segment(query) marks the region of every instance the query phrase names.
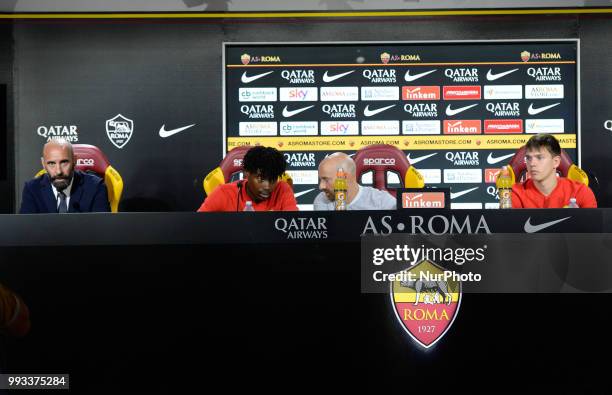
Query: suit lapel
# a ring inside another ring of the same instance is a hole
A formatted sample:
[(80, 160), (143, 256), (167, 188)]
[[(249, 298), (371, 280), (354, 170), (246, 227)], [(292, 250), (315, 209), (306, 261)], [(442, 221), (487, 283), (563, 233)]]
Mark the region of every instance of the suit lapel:
[(84, 180), (79, 171), (75, 171), (73, 177), (73, 181), (70, 195), (70, 199), (69, 212), (75, 212), (73, 209), (75, 206), (75, 203), (79, 203), (76, 206), (79, 207), (78, 213), (83, 211), (80, 209), (80, 202), (82, 197), (83, 191), (82, 184)]
[(52, 189), (50, 180), (48, 175), (45, 174), (40, 177), (42, 177), (40, 185), (41, 189), (41, 195), (48, 213), (53, 213), (57, 212), (57, 201)]

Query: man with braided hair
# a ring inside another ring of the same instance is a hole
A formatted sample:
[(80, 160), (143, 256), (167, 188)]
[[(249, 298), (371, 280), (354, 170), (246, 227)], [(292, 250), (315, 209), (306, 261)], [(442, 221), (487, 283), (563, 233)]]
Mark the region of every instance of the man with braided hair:
[(292, 189), (288, 183), (279, 179), (286, 169), (286, 162), (283, 155), (277, 150), (270, 147), (256, 146), (247, 151), (243, 160), (244, 180), (218, 186), (205, 200), (197, 212), (232, 211), (243, 211), (246, 205), (250, 201), (255, 211), (298, 211), (297, 204)]

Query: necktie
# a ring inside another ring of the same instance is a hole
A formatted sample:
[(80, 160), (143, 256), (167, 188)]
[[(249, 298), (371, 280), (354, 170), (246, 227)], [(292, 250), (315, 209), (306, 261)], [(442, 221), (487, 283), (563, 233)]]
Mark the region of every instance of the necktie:
[(67, 213), (68, 211), (67, 203), (65, 194), (63, 191), (59, 191), (58, 194), (59, 205), (58, 206), (58, 213)]

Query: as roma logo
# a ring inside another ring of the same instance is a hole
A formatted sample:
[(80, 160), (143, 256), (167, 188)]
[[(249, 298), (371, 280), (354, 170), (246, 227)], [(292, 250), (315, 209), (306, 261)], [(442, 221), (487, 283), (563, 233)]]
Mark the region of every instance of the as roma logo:
[(435, 344), (445, 335), (452, 325), (457, 315), (460, 305), (462, 292), (460, 281), (454, 281), (450, 278), (446, 280), (444, 274), (444, 269), (432, 262), (425, 260), (400, 273), (404, 279), (391, 282), (390, 287), (391, 300), (396, 317), (405, 331), (416, 343), (425, 348), (430, 348)]
[(525, 62), (529, 61), (531, 56), (530, 52), (526, 51), (522, 51), (520, 55), (523, 62)]
[(244, 65), (248, 65), (250, 63), (251, 57), (249, 54), (246, 53), (241, 55), (241, 61), (243, 64)]

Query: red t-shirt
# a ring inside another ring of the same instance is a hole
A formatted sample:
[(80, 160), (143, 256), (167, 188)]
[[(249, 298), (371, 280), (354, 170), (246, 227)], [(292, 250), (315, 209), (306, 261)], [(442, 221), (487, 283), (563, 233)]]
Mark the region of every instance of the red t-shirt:
[(555, 188), (548, 196), (544, 196), (536, 187), (531, 178), (520, 184), (515, 184), (512, 189), (512, 204), (513, 208), (564, 208), (568, 206), (570, 202), (570, 198), (576, 198), (577, 205), (581, 208), (597, 208), (597, 203), (594, 195), (589, 187), (582, 183), (565, 178), (559, 177)]
[[(270, 195), (269, 199), (256, 203), (247, 193), (247, 181), (238, 181), (228, 184), (224, 184), (217, 187), (205, 200), (197, 211), (202, 212), (228, 211), (230, 212), (243, 211), (247, 201), (252, 201), (255, 211), (298, 211), (296, 199), (290, 186), (284, 181), (279, 181)], [(238, 200), (238, 182), (244, 182), (241, 189), (240, 196)]]

